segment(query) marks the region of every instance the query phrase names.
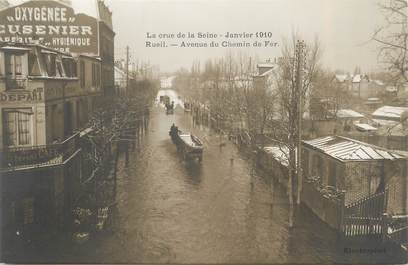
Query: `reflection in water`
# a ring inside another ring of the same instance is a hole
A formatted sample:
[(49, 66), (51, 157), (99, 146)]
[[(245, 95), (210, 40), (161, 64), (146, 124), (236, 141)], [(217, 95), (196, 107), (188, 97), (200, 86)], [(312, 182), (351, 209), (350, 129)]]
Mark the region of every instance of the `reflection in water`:
[(190, 181), (194, 186), (198, 186), (199, 185), (201, 181), (202, 167), (201, 163), (199, 163), (196, 161), (186, 161), (185, 166), (187, 173), (187, 180), (185, 181)]

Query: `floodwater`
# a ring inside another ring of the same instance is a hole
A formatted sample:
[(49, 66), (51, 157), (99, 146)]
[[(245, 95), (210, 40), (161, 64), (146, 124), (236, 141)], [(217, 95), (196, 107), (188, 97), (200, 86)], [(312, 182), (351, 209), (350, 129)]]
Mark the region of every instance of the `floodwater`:
[[(308, 211), (303, 209), (297, 210), (294, 229), (288, 228), (288, 199), (283, 189), (270, 177), (255, 170), (250, 159), (240, 153), (232, 143), (205, 128), (193, 127), (191, 115), (183, 110), (176, 92), (161, 91), (159, 95), (166, 94), (177, 103), (174, 115), (166, 115), (163, 107), (158, 104), (153, 108), (148, 132), (139, 151), (131, 152), (129, 167), (121, 158), (118, 175), (117, 212), (112, 233), (104, 234), (82, 245), (69, 246), (63, 249), (40, 253), (38, 261), (94, 263), (261, 263), (329, 263), (344, 255), (334, 232), (330, 230)], [(173, 122), (183, 131), (191, 131), (203, 140), (205, 147), (202, 163), (183, 161), (170, 139), (168, 132)]]

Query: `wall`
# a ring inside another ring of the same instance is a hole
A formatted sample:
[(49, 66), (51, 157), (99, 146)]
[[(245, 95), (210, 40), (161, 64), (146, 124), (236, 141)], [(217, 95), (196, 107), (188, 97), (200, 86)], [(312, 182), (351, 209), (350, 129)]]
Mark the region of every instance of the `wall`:
[(307, 182), (304, 178), (301, 200), (309, 209), (323, 221), (328, 224), (332, 228), (336, 229), (340, 228), (340, 225), (342, 202), (341, 200), (336, 201), (325, 197), (315, 188), (314, 184)]

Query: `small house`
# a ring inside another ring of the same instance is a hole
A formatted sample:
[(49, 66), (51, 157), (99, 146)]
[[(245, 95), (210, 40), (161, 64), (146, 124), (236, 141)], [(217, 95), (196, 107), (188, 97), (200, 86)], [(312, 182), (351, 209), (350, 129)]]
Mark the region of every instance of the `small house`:
[(347, 205), (377, 193), (383, 192), (387, 189), (389, 192), (389, 199), (387, 207), (390, 212), (399, 213), (407, 212), (407, 158), (399, 153), (352, 139), (339, 136), (329, 136), (302, 142), (302, 164), (304, 179), (312, 178), (318, 179), (321, 186), (326, 187), (345, 192), (345, 205)]

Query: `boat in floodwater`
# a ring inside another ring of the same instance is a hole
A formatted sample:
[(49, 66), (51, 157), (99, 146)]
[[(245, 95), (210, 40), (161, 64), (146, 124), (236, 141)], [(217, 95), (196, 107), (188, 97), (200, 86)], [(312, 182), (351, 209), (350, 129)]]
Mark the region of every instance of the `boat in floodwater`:
[(184, 160), (191, 159), (196, 159), (200, 162), (202, 161), (203, 149), (203, 144), (201, 140), (196, 136), (190, 133), (184, 133), (181, 131), (176, 127), (172, 127), (169, 133), (170, 137), (171, 136), (173, 143), (177, 146), (177, 150), (182, 154)]

